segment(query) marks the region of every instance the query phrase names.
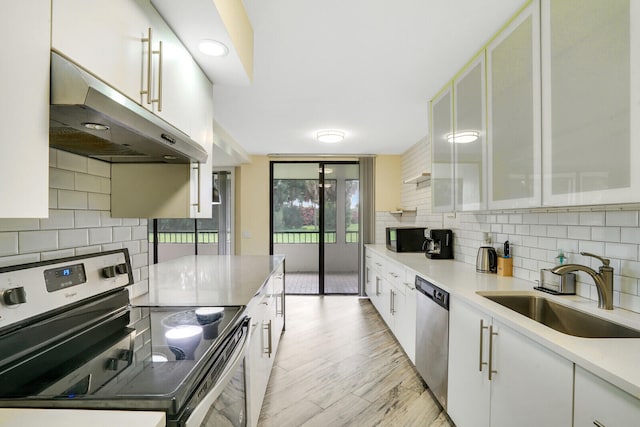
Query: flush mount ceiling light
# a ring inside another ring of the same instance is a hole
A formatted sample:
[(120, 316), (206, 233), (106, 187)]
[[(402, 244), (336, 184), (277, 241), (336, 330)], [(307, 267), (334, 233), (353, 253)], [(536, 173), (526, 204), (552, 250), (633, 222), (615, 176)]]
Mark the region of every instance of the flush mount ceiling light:
[(228, 47), (224, 44), (216, 40), (201, 40), (198, 46), (200, 51), (204, 54), (210, 56), (219, 57), (226, 56), (229, 51)]
[(83, 126), (89, 129), (93, 130), (104, 131), (109, 130), (109, 126), (103, 124), (90, 122), (89, 122), (82, 123)]
[(318, 141), (326, 143), (335, 143), (339, 142), (343, 140), (345, 136), (345, 132), (340, 130), (321, 130), (316, 133), (316, 137)]
[(479, 131), (462, 131), (461, 132), (457, 132), (446, 135), (448, 143), (462, 143), (460, 144), (475, 142), (479, 137)]

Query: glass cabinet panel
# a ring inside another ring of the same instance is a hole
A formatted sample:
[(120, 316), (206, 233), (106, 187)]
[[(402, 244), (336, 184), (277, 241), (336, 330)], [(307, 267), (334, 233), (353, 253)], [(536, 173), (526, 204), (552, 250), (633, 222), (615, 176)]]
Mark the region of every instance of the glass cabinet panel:
[(455, 171), (455, 195), (456, 199), (455, 210), (460, 211), (465, 211), (486, 209), (486, 144), (485, 89), (486, 91), (484, 50), (479, 58), (471, 64), (465, 72), (454, 81), (454, 131)]
[(434, 212), (452, 212), (454, 208), (454, 144), (448, 140), (452, 135), (453, 130), (452, 115), (452, 91), (450, 85), (442, 93), (431, 101), (431, 130), (432, 152), (432, 170), (431, 174), (432, 192), (432, 208)]
[(542, 4), (543, 100), (543, 154), (543, 186), (544, 190), (543, 201), (544, 205), (579, 205), (634, 202), (640, 201), (640, 177), (632, 163), (638, 159), (638, 134), (632, 131), (631, 117), (638, 117), (638, 108), (632, 113), (632, 99), (638, 99), (638, 55), (632, 47), (633, 34), (638, 32), (638, 23), (631, 20), (631, 7), (640, 11), (640, 6), (629, 0), (602, 1), (598, 0), (566, 0), (561, 2), (544, 0)]
[(541, 140), (540, 119), (540, 74), (539, 3), (534, 0), (487, 48), (488, 68), (488, 162), (489, 208), (513, 208), (539, 206), (541, 202), (540, 197)]

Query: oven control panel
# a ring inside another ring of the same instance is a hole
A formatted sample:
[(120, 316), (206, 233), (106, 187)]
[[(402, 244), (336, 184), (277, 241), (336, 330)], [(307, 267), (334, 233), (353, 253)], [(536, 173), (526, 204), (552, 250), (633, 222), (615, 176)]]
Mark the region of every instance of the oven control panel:
[(133, 284), (129, 255), (127, 248), (118, 250), (98, 253), (0, 268), (0, 332), (5, 328), (14, 324), (92, 297)]

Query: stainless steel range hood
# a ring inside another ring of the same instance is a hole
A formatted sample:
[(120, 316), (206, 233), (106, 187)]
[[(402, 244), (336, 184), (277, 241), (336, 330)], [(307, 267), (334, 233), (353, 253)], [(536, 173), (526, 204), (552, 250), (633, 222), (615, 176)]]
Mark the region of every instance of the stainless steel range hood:
[(83, 69), (53, 51), (51, 59), (50, 130), (50, 147), (113, 163), (176, 163), (205, 162), (207, 158), (207, 153), (204, 148), (185, 134)]

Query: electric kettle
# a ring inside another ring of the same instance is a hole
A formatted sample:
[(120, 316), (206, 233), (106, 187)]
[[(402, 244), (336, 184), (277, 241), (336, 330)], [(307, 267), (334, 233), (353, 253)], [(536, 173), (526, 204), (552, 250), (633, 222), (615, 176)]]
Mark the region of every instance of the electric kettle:
[(497, 252), (493, 247), (489, 246), (483, 246), (479, 248), (476, 261), (476, 272), (497, 273)]

